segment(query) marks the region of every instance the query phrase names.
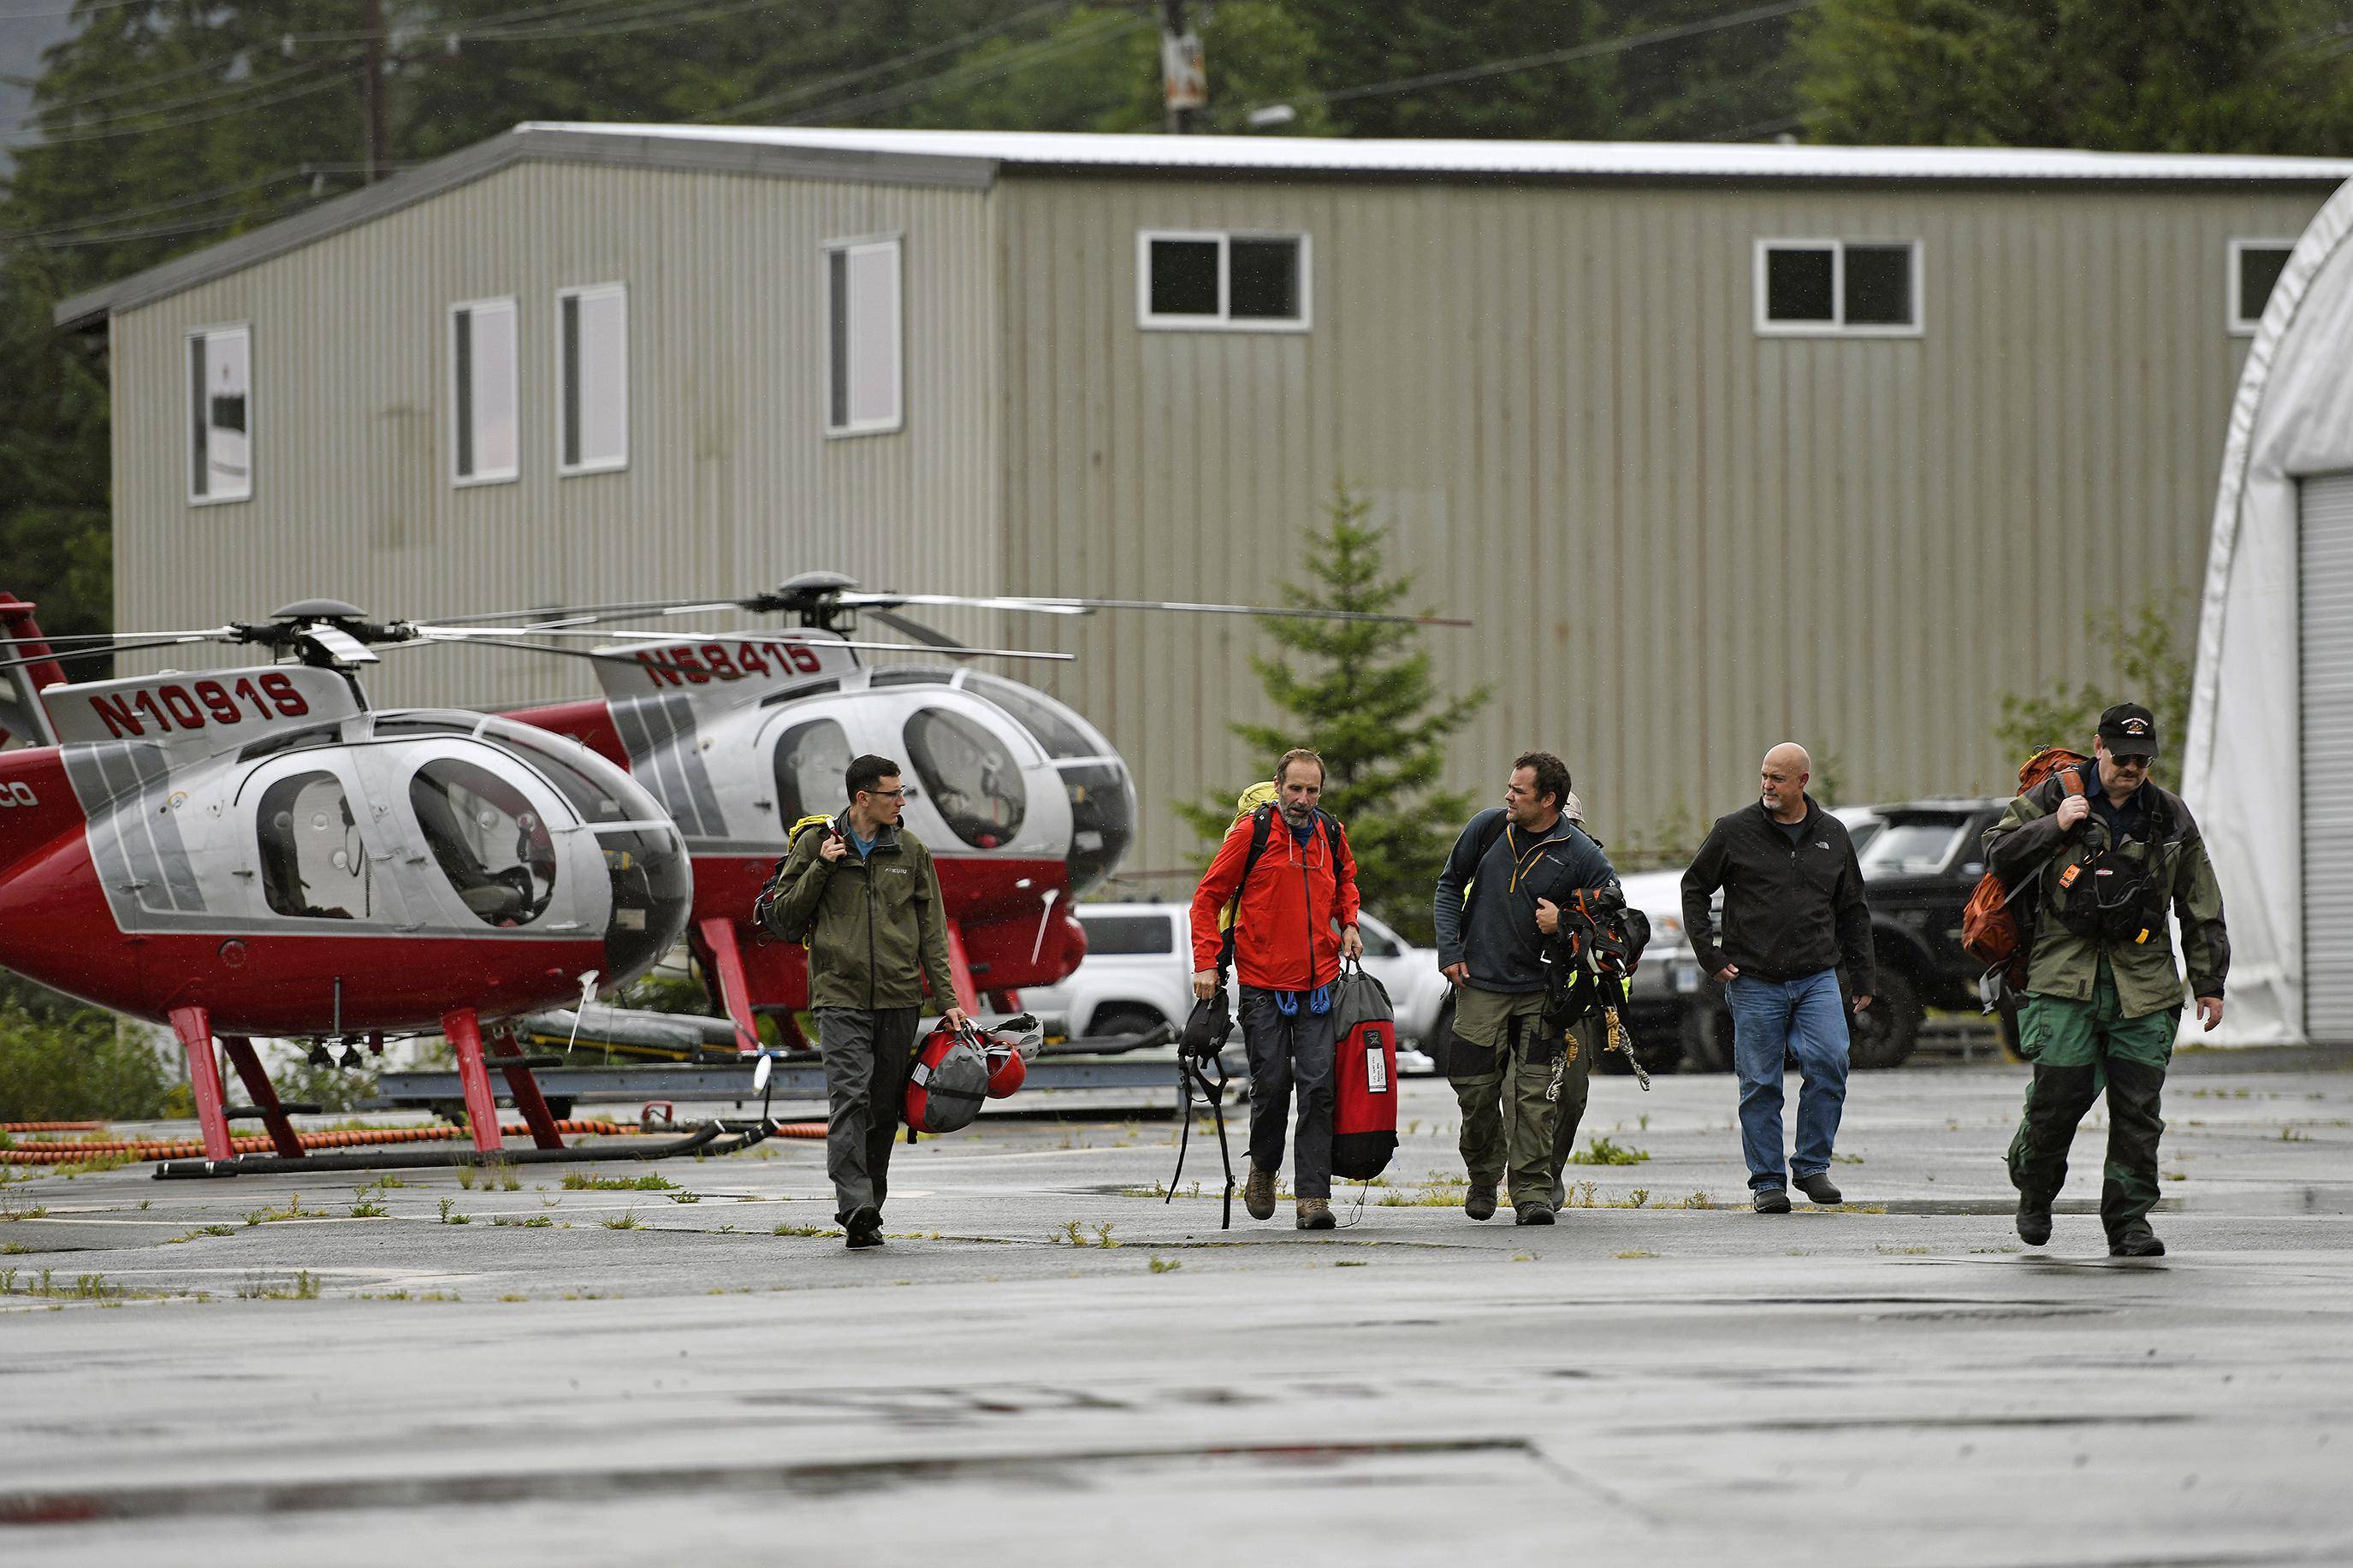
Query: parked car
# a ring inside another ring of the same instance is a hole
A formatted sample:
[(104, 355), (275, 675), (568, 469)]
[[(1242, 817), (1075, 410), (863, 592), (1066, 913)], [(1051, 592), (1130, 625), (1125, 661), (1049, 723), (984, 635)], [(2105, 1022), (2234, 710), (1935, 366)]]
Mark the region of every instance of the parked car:
[[(1166, 1024), (1181, 1026), (1192, 1007), (1189, 906), (1175, 903), (1104, 903), (1080, 904), (1073, 911), (1088, 937), (1087, 957), (1059, 984), (1022, 991), (1022, 1005), (1046, 1020), (1060, 1019), (1068, 1037), (1078, 1037), (1135, 1034)], [(1440, 1007), (1451, 1004), (1451, 989), (1439, 971), (1434, 950), (1411, 945), (1377, 919), (1366, 913), (1358, 924), (1366, 944), (1363, 967), (1387, 989), (1396, 1012), (1401, 1073), (1436, 1070), (1425, 1048), (1437, 1027)]]
[[(1960, 941), (1963, 910), (1984, 870), (1981, 838), (2008, 805), (2008, 798), (1932, 798), (1880, 808), (1886, 823), (1861, 858), (1872, 915), (1879, 988), (1872, 1007), (1859, 1016), (1852, 1038), (1853, 1061), (1859, 1066), (1892, 1066), (1911, 1055), (1926, 1008), (1978, 1009), (1978, 983), (1984, 967), (1965, 952)], [(2000, 1020), (2005, 1043), (2015, 1050), (2015, 1020), (2006, 1016)]]

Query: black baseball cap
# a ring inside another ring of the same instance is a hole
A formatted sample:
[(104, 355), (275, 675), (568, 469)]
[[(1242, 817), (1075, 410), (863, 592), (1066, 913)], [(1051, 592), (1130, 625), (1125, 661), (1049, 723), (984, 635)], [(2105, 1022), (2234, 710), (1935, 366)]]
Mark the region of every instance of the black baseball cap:
[(2153, 714), (2146, 707), (2132, 703), (2121, 703), (2109, 708), (2101, 714), (2097, 733), (2112, 754), (2122, 756), (2133, 755), (2154, 757), (2161, 753)]

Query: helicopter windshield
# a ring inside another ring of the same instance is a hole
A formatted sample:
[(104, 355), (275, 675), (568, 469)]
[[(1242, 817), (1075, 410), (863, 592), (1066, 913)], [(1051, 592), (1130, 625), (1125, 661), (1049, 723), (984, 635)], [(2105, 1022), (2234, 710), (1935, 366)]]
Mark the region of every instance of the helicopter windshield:
[(778, 821), (787, 828), (806, 816), (822, 812), (830, 815), (846, 804), (844, 776), (852, 755), (844, 727), (831, 719), (814, 719), (788, 727), (779, 739), (775, 754), (775, 782), (777, 794)]
[(329, 772), (308, 772), (280, 780), (265, 791), (259, 808), (259, 835), (263, 889), (269, 910), (280, 915), (312, 919), (363, 920), (370, 916), (367, 865), (357, 827), (342, 783)]
[(951, 830), (965, 843), (980, 848), (994, 848), (1011, 840), (1019, 832), (1027, 796), (1019, 771), (1010, 752), (996, 736), (969, 718), (938, 708), (923, 708), (908, 717), (902, 731), (913, 766), (933, 805)]
[(1073, 712), (1043, 694), (1014, 681), (979, 672), (966, 674), (965, 687), (1007, 710), (1028, 728), (1049, 756), (1058, 760), (1101, 757), (1111, 753), (1110, 743), (1092, 731)]
[(437, 863), (470, 911), (488, 925), (508, 928), (528, 924), (545, 910), (553, 892), (556, 857), (551, 834), (525, 797), (510, 784), (474, 763), (446, 757), (428, 761), (418, 769), (409, 786), (410, 799)]

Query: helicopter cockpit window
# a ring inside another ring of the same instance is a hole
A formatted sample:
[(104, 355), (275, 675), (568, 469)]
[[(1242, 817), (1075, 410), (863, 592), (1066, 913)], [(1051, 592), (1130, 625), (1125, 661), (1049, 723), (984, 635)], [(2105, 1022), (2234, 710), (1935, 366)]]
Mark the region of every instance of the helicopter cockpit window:
[(370, 917), (368, 868), (355, 820), (341, 781), (327, 772), (308, 772), (280, 780), (266, 790), (258, 807), (262, 885), (269, 909), (280, 915), (310, 919), (363, 920)]
[(533, 805), (512, 784), (476, 764), (451, 758), (437, 758), (423, 764), (410, 783), (409, 795), (434, 858), (470, 911), (489, 926), (512, 927), (528, 924), (545, 910), (553, 891), (556, 857), (552, 836)]
[(340, 723), (322, 723), (282, 731), (247, 745), (238, 752), (238, 762), (245, 763), (296, 750), (332, 744), (340, 738)]
[(976, 672), (966, 675), (965, 688), (1003, 708), (1028, 728), (1050, 757), (1059, 760), (1102, 756), (1109, 751), (1108, 743), (1085, 733), (1061, 706), (1032, 689), (1008, 679)]
[(617, 795), (596, 777), (596, 770), (610, 764), (585, 748), (520, 725), (492, 724), (484, 733), (525, 754), (531, 764), (556, 788), (579, 813), (583, 820), (593, 825), (622, 821), (630, 815)]
[(846, 804), (844, 775), (853, 754), (842, 725), (831, 719), (818, 719), (789, 726), (779, 739), (774, 760), (779, 823), (787, 828), (805, 816), (839, 811)]
[(903, 733), (912, 762), (930, 801), (953, 832), (966, 843), (979, 848), (993, 848), (1011, 840), (1020, 829), (1027, 795), (1018, 765), (1000, 740), (970, 718), (937, 707), (916, 710), (906, 721)]
[(947, 684), (953, 678), (953, 671), (927, 667), (894, 667), (875, 669), (870, 678), (870, 687), (875, 689), (921, 684)]

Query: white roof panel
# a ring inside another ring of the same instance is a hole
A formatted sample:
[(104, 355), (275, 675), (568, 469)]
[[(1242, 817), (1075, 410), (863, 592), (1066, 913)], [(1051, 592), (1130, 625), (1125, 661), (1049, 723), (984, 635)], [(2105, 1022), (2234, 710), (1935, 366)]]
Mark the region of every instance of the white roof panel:
[(1010, 165), (1419, 175), (1665, 178), (2233, 181), (2341, 181), (2353, 176), (2353, 161), (2276, 156), (2108, 153), (2045, 149), (1834, 146), (1803, 144), (1399, 140), (709, 126), (531, 121), (516, 128), (519, 134), (545, 132), (850, 153), (975, 160)]

